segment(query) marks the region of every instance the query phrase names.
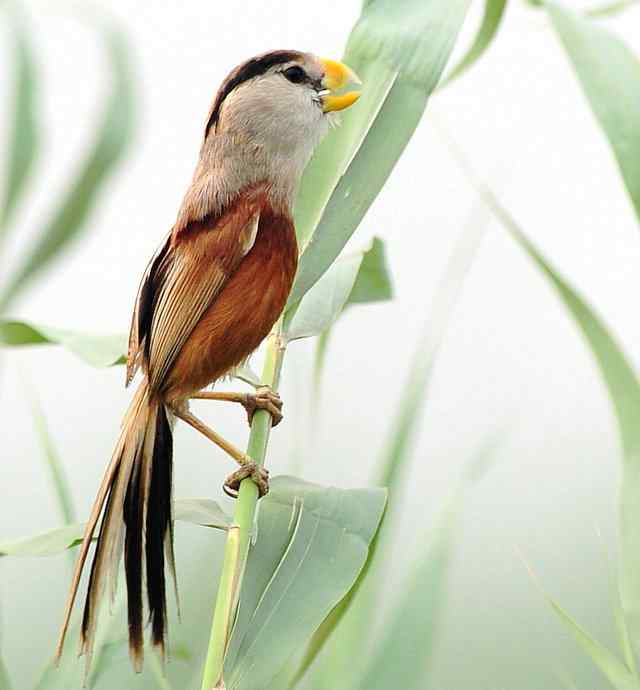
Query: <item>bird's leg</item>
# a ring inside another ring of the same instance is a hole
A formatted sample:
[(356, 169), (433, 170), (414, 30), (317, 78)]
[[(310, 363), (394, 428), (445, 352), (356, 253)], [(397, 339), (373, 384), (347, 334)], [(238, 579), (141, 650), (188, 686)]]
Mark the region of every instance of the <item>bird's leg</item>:
[(282, 401), (277, 393), (267, 386), (259, 386), (254, 393), (219, 392), (201, 391), (191, 396), (192, 399), (201, 399), (225, 401), (239, 403), (244, 407), (247, 413), (249, 424), (252, 423), (253, 416), (258, 409), (263, 409), (269, 412), (272, 417), (272, 425), (275, 426), (283, 419), (282, 410)]
[(217, 433), (188, 411), (181, 408), (174, 408), (173, 413), (217, 445), (229, 455), (240, 465), (239, 469), (231, 474), (224, 482), (223, 489), (227, 495), (235, 498), (238, 494), (240, 484), (243, 479), (250, 477), (258, 487), (260, 498), (269, 492), (269, 474), (267, 469), (259, 465), (249, 456)]

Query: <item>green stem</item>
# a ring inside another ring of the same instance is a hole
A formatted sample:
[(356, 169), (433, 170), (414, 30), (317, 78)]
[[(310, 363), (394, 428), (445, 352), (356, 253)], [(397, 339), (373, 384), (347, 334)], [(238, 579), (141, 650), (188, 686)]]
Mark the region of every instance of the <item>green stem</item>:
[[(246, 478), (241, 484), (235, 508), (233, 523), (229, 530), (225, 547), (224, 558), (215, 607), (207, 656), (203, 673), (202, 690), (212, 690), (216, 688), (224, 688), (223, 675), (224, 660), (248, 555), (258, 496), (258, 489), (252, 479)], [(261, 381), (276, 391), (278, 387), (284, 354), (286, 346), (281, 334), (281, 324), (278, 323), (268, 340), (266, 356)], [(266, 410), (258, 410), (254, 415), (246, 453), (260, 466), (264, 463), (271, 427), (271, 416)]]

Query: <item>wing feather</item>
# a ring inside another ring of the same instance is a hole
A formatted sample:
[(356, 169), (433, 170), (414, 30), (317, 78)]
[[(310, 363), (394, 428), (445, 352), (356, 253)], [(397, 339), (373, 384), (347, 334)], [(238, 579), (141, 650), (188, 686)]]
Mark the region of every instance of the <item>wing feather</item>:
[(149, 325), (153, 299), (153, 286), (156, 281), (158, 270), (170, 248), (171, 233), (169, 233), (152, 258), (146, 268), (139, 287), (132, 316), (128, 346), (125, 386), (130, 384), (140, 366), (143, 352), (145, 348), (146, 334)]
[(198, 322), (243, 258), (252, 248), (256, 238), (264, 195), (252, 189), (239, 196), (225, 213), (217, 217), (192, 222), (174, 232), (158, 251), (148, 266), (139, 289), (133, 316), (129, 344), (127, 381), (131, 380), (141, 362), (148, 376), (151, 391), (159, 390), (173, 362)]

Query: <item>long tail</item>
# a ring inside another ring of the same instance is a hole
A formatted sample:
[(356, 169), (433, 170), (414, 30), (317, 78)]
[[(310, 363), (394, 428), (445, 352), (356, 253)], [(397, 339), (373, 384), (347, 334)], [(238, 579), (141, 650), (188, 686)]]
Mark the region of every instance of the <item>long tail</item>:
[(88, 668), (91, 662), (100, 603), (108, 581), (111, 600), (115, 598), (118, 568), (123, 551), (127, 586), (129, 641), (130, 654), (135, 670), (141, 671), (143, 659), (143, 577), (146, 569), (146, 584), (152, 643), (164, 656), (166, 635), (165, 558), (175, 583), (175, 568), (173, 548), (172, 489), (172, 432), (168, 410), (162, 402), (150, 399), (145, 380), (138, 389), (124, 418), (120, 437), (99, 489), (84, 535), (75, 569), (56, 652), (56, 660), (61, 654), (82, 572), (99, 518), (103, 514), (90, 574), (82, 621), (80, 654), (85, 654)]

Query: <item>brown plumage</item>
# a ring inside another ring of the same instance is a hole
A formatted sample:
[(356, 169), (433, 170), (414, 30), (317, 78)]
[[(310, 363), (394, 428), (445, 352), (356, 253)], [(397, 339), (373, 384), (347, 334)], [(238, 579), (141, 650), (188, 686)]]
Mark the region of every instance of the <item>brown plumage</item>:
[(88, 667), (93, 649), (100, 599), (107, 588), (114, 599), (119, 563), (123, 554), (127, 591), (130, 654), (136, 671), (143, 667), (144, 581), (152, 642), (164, 656), (166, 640), (165, 562), (175, 582), (172, 509), (172, 429), (176, 416), (184, 418), (189, 398), (245, 360), (266, 337), (285, 305), (295, 275), (298, 253), (291, 209), (300, 176), (313, 149), (327, 129), (326, 112), (349, 106), (355, 96), (331, 95), (331, 89), (343, 86), (353, 75), (344, 66), (293, 51), (278, 51), (254, 58), (232, 72), (219, 91), (209, 115), (198, 165), (171, 233), (148, 265), (139, 289), (131, 325), (127, 369), (127, 384), (141, 368), (143, 377), (123, 421), (122, 430), (86, 526), (57, 649), (59, 658), (91, 541), (97, 531), (97, 543), (90, 573), (81, 628), (81, 653), (86, 654)]

